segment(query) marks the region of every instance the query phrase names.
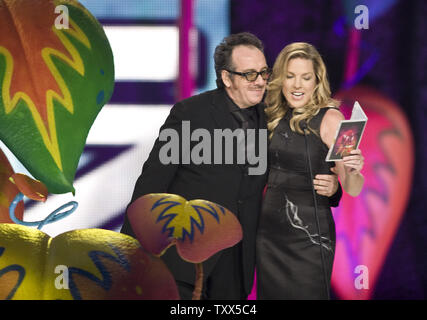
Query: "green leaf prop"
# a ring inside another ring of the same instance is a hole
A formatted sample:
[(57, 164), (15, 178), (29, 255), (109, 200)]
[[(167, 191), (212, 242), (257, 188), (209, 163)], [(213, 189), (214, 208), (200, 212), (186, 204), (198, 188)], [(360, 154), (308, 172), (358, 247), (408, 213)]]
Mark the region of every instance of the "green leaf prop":
[[(81, 4), (73, 0), (34, 0), (30, 1), (0, 0), (0, 138), (32, 175), (46, 185), (50, 193), (59, 193), (74, 192), (73, 183), (79, 159), (84, 147), (89, 130), (102, 107), (111, 97), (114, 86), (114, 67), (112, 51), (101, 25)], [(54, 11), (59, 6), (67, 8), (68, 16), (68, 28), (58, 22), (59, 14)]]

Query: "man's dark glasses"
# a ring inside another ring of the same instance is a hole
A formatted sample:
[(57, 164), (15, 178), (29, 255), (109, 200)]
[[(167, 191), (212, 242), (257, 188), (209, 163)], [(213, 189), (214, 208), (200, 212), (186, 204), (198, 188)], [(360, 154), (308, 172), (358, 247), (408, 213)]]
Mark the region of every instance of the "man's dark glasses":
[(258, 77), (260, 74), (263, 80), (268, 80), (272, 72), (272, 70), (270, 69), (266, 69), (259, 72), (254, 71), (244, 72), (245, 73), (228, 70), (226, 68), (226, 71), (232, 74), (241, 75), (239, 76), (245, 77), (246, 80), (250, 82), (251, 82), (255, 81)]

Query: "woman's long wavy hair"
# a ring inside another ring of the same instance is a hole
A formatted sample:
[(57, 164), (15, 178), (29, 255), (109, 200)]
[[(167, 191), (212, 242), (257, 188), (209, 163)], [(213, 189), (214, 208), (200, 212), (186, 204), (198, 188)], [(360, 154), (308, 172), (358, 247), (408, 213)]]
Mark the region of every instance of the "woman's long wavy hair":
[[(283, 48), (277, 58), (273, 67), (273, 72), (267, 88), (267, 93), (265, 101), (267, 106), (265, 110), (267, 117), (267, 125), (271, 138), (275, 129), (280, 121), (288, 111), (293, 113), (290, 122), (290, 126), (293, 131), (302, 134), (304, 133), (300, 125), (301, 121), (305, 120), (310, 131), (317, 134), (309, 125), (310, 120), (318, 113), (321, 108), (329, 106), (339, 107), (340, 102), (331, 98), (331, 93), (325, 65), (320, 55), (313, 45), (303, 42), (296, 42), (290, 44)], [(312, 60), (316, 81), (316, 85), (310, 100), (308, 104), (302, 107), (291, 109), (282, 92), (283, 85), (286, 75), (290, 59), (300, 58)]]

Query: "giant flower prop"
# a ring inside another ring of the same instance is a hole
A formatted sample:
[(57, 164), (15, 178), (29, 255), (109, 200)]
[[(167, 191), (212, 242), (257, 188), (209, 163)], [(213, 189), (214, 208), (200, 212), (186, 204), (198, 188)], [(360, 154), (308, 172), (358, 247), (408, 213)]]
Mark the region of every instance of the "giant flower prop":
[(242, 239), (242, 227), (234, 214), (222, 206), (206, 200), (194, 200), (188, 201), (184, 198), (173, 194), (159, 193), (145, 195), (139, 198), (130, 205), (127, 212), (130, 222), (137, 238), (145, 249), (156, 256), (161, 256), (169, 247), (176, 245), (178, 253), (184, 260), (195, 264), (196, 270), (195, 288), (193, 294), (193, 299), (200, 299), (203, 282), (203, 271), (202, 262), (221, 250), (233, 246)]

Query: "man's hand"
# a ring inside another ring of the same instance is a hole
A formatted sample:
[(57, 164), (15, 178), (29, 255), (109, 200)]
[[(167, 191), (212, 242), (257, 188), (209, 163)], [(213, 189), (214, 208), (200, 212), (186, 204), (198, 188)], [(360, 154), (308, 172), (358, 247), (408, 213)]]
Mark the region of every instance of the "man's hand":
[(338, 178), (336, 174), (327, 174), (323, 175), (321, 174), (317, 174), (313, 180), (314, 187), (316, 191), (319, 195), (321, 195), (329, 197), (333, 195), (337, 192), (338, 186)]

